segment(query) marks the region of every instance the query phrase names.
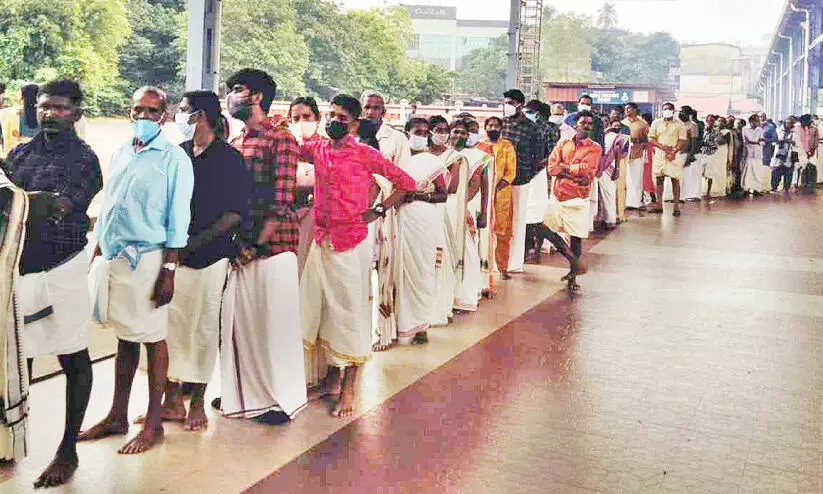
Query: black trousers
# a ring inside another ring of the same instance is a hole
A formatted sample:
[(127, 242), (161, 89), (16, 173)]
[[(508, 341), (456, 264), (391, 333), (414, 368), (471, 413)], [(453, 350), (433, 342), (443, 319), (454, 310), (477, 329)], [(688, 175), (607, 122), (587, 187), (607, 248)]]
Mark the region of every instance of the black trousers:
[(793, 177), (794, 167), (786, 167), (780, 166), (771, 170), (771, 191), (777, 191), (778, 189), (782, 178), (784, 190), (789, 190), (791, 186)]

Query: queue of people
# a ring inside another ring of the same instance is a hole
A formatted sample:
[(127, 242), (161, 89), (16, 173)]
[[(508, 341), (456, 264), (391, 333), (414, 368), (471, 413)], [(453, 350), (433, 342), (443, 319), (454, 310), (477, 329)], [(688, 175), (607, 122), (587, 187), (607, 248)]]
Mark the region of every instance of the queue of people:
[[(756, 116), (739, 132), (724, 119), (710, 117), (704, 125), (687, 106), (676, 119), (673, 104), (664, 105), (661, 118), (649, 122), (632, 103), (601, 117), (592, 112), (592, 99), (583, 95), (575, 113), (526, 97), (516, 88), (505, 92), (502, 115), (479, 121), (471, 115), (411, 117), (401, 132), (386, 121), (386, 99), (376, 91), (334, 97), (325, 116), (312, 97), (295, 98), (286, 117), (269, 115), (277, 84), (267, 72), (245, 68), (228, 79), (225, 116), (217, 93), (192, 90), (173, 106), (161, 88), (143, 87), (132, 96), (130, 115), (134, 135), (115, 152), (104, 181), (96, 154), (77, 134), (84, 98), (78, 83), (62, 79), (38, 87), (33, 108), (22, 111), (21, 126), (37, 122), (35, 134), (9, 151), (0, 180), (0, 196), (8, 218), (0, 259), (9, 274), (1, 300), (13, 309), (5, 347), (4, 395), (12, 402), (0, 428), (0, 453), (9, 460), (24, 455), (27, 382), (34, 356), (57, 355), (66, 376), (65, 432), (54, 458), (34, 486), (65, 484), (78, 466), (77, 442), (129, 434), (128, 404), (142, 346), (146, 349), (149, 392), (146, 414), (137, 418), (141, 430), (118, 451), (124, 454), (144, 453), (164, 439), (164, 421), (179, 421), (188, 432), (208, 427), (205, 392), (219, 359), (221, 396), (210, 404), (225, 416), (272, 425), (288, 423), (313, 400), (332, 399), (331, 415), (347, 418), (355, 412), (358, 373), (374, 351), (386, 351), (396, 345), (427, 345), (429, 328), (449, 325), (459, 314), (477, 311), (515, 274), (540, 261), (545, 241), (568, 261), (567, 287), (579, 290), (578, 277), (586, 272), (581, 243), (596, 228), (612, 229), (627, 219), (626, 210), (649, 208), (659, 213), (670, 182), (675, 216), (680, 214), (680, 197), (716, 197), (740, 190), (764, 191), (764, 166), (772, 166), (771, 182), (794, 183), (794, 155), (818, 141), (804, 117), (796, 130), (789, 120), (779, 132), (763, 131)], [(92, 369), (88, 349), (88, 317), (113, 331), (118, 341), (112, 406), (96, 425), (80, 431), (92, 389)], [(87, 250), (87, 208), (102, 189), (102, 206), (93, 231), (94, 247)], [(179, 146), (170, 142), (161, 128), (171, 119), (185, 139)], [(765, 163), (766, 154), (754, 147), (774, 146), (774, 159)], [(230, 120), (242, 123), (239, 132), (228, 128)], [(192, 394), (187, 408), (184, 387)]]

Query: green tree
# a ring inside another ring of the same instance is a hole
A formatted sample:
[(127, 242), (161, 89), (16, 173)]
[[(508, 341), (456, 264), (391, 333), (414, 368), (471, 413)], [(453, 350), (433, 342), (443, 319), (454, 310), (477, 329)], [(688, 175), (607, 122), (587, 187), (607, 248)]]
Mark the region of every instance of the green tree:
[(274, 0), (263, 2), (251, 0), (223, 0), (223, 28), (222, 32), (220, 77), (223, 82), (234, 72), (245, 67), (252, 67), (267, 71), (274, 77), (278, 85), (278, 97), (290, 97), (305, 94), (304, 77), (309, 64), (309, 51), (303, 36), (296, 30), (295, 19), (296, 13), (294, 0)]
[(506, 89), (505, 85), (508, 56), (508, 37), (504, 35), (494, 40), (486, 47), (474, 50), (463, 59), (462, 66), (456, 76), (456, 84), (459, 92), (473, 96), (492, 97), (499, 97)]
[(668, 78), (671, 68), (679, 65), (679, 44), (667, 33), (658, 33), (647, 35), (620, 30), (601, 31), (595, 46), (592, 61), (592, 69), (601, 74), (603, 82), (618, 83), (649, 84), (654, 85), (664, 83)]
[[(79, 80), (86, 91), (88, 111), (93, 114), (118, 103), (120, 79), (118, 69), (119, 50), (131, 32), (123, 0), (0, 0), (0, 77), (10, 81), (12, 88), (27, 80), (41, 82), (43, 77), (65, 76)], [(9, 94), (10, 99), (15, 99), (17, 95)]]
[(185, 28), (185, 0), (125, 0), (132, 31), (120, 54), (120, 72), (125, 82), (125, 91), (129, 93), (144, 85), (151, 85), (160, 87), (167, 91), (172, 99), (178, 99), (183, 89), (183, 78), (179, 68), (185, 57), (185, 46), (178, 40)]
[(609, 30), (617, 28), (618, 19), (616, 9), (613, 3), (609, 2), (605, 2), (604, 4), (598, 12), (597, 23), (597, 27), (602, 30)]
[(557, 14), (553, 11), (549, 11), (549, 16), (544, 15), (543, 29), (541, 36), (541, 61), (540, 66), (543, 80), (551, 82), (585, 82), (591, 79), (593, 45), (597, 39), (597, 33), (589, 17), (572, 14)]

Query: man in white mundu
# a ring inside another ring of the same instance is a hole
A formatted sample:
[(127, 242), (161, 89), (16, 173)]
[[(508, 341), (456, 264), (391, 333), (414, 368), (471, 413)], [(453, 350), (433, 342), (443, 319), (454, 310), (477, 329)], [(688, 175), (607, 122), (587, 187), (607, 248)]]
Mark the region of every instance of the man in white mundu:
[[(72, 81), (58, 80), (40, 87), (36, 112), (40, 130), (31, 141), (17, 146), (9, 152), (7, 168), (14, 183), (29, 193), (30, 207), (22, 259), (18, 293), (25, 325), (21, 337), (31, 379), (33, 358), (43, 355), (56, 355), (66, 376), (66, 416), (63, 437), (53, 461), (35, 482), (35, 487), (59, 486), (69, 480), (78, 465), (76, 442), (89, 399), (92, 383), (92, 367), (88, 351), (89, 301), (86, 279), (88, 268), (88, 257), (85, 251), (88, 220), (86, 212), (93, 198), (102, 188), (102, 176), (98, 159), (93, 150), (75, 134), (73, 126), (82, 113), (83, 95), (78, 84)], [(16, 403), (6, 401), (7, 407)]]
[(118, 451), (125, 454), (143, 453), (162, 440), (164, 433), (161, 421), (161, 402), (167, 380), (168, 362), (168, 306), (174, 294), (174, 277), (180, 250), (187, 246), (194, 178), (191, 161), (183, 149), (167, 141), (161, 128), (167, 117), (167, 101), (165, 93), (158, 88), (144, 87), (134, 93), (130, 117), (134, 128), (134, 138), (120, 147), (112, 157), (100, 212), (95, 228), (98, 244), (89, 276), (92, 288), (93, 312), (98, 322), (111, 325), (118, 339), (118, 351), (115, 363), (115, 390), (111, 409), (102, 421), (80, 435), (80, 440), (91, 440), (128, 433), (128, 406), (131, 388), (140, 357), (140, 344), (145, 345), (148, 359), (149, 403), (142, 431)]
[[(304, 345), (309, 355), (309, 382), (323, 381), (311, 398), (331, 395), (339, 385), (340, 397), (332, 412), (334, 416), (346, 417), (353, 414), (356, 390), (355, 385), (359, 367), (369, 359), (372, 349), (372, 332), (369, 276), (372, 264), (372, 244), (369, 240), (368, 224), (382, 216), (408, 192), (418, 189), (415, 180), (370, 146), (357, 142), (353, 135), (358, 130), (361, 105), (357, 99), (346, 95), (337, 95), (331, 102), (326, 131), (331, 140), (310, 142), (301, 145), (301, 157), (315, 164), (314, 241), (309, 252), (300, 282), (300, 306)], [(375, 173), (391, 181), (399, 190), (386, 201), (369, 209), (371, 177)], [(325, 377), (318, 365), (326, 362)], [(342, 368), (344, 369), (342, 383), (338, 384)], [(321, 360), (319, 350), (325, 354)]]
[(622, 123), (629, 127), (631, 137), (628, 160), (626, 182), (627, 186), (626, 195), (626, 208), (631, 209), (639, 209), (643, 207), (643, 177), (645, 154), (648, 140), (649, 124), (639, 115), (637, 103), (628, 103), (625, 108), (626, 116)]

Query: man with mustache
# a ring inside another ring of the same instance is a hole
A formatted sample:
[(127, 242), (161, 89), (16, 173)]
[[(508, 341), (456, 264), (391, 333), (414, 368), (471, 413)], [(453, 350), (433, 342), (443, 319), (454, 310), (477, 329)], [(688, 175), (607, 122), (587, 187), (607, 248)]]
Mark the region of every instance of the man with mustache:
[(39, 131), (30, 142), (18, 146), (10, 152), (7, 167), (10, 177), (14, 183), (28, 192), (30, 199), (30, 210), (22, 259), (20, 264), (22, 277), (19, 292), (24, 313), (23, 348), (28, 361), (30, 375), (34, 356), (56, 355), (66, 376), (66, 418), (63, 438), (52, 462), (35, 483), (35, 487), (57, 486), (68, 481), (78, 466), (76, 442), (89, 400), (92, 382), (92, 368), (88, 350), (88, 327), (89, 299), (86, 276), (89, 261), (85, 252), (88, 219), (86, 212), (92, 199), (102, 188), (102, 176), (98, 158), (92, 149), (76, 135), (73, 126), (82, 114), (83, 95), (79, 85), (74, 81), (58, 80), (43, 85), (38, 92), (36, 113)]

